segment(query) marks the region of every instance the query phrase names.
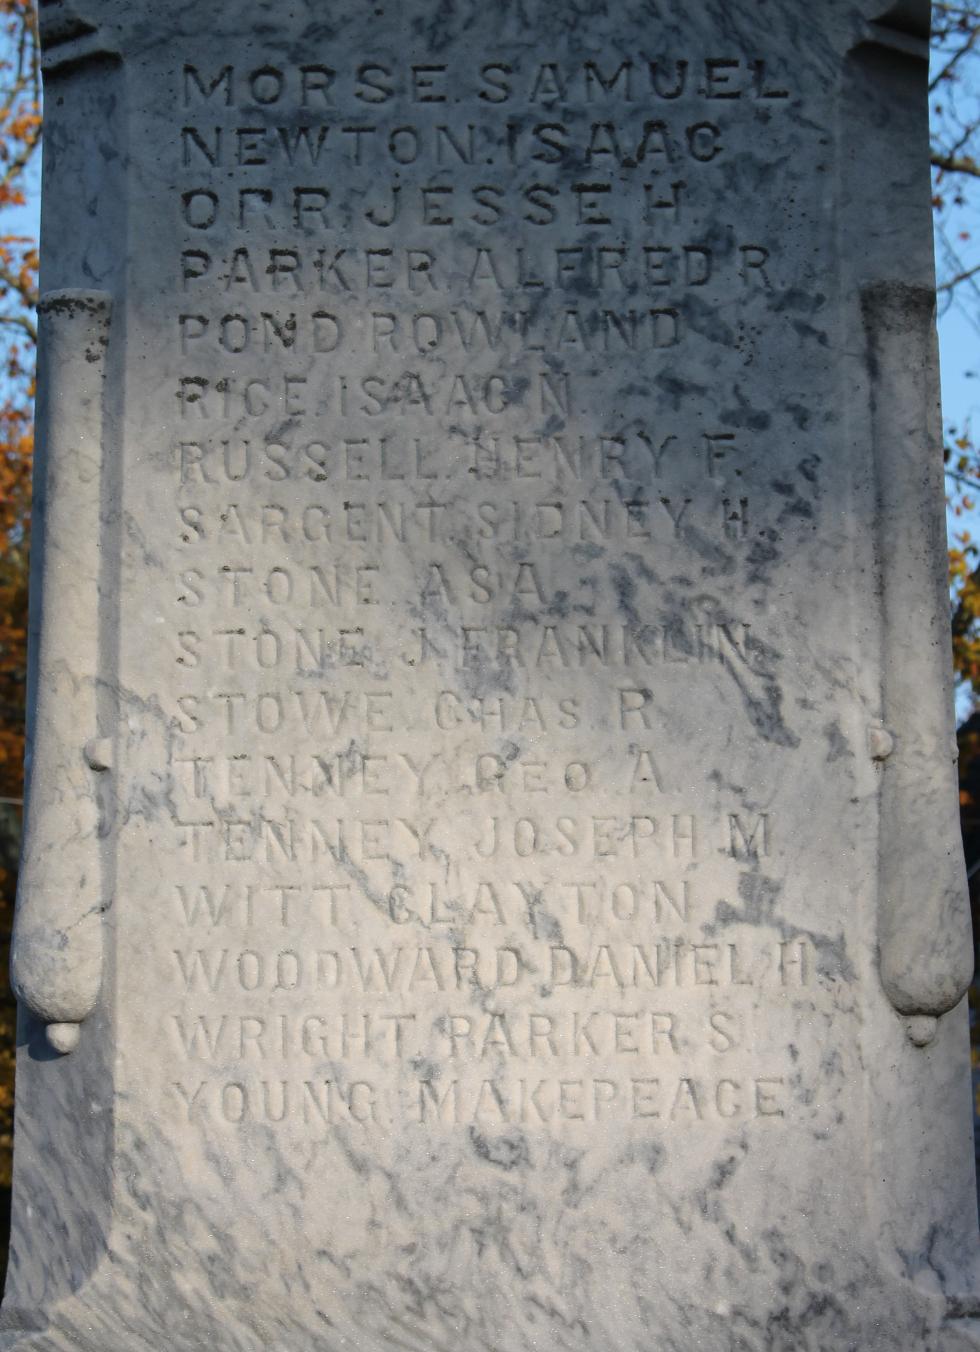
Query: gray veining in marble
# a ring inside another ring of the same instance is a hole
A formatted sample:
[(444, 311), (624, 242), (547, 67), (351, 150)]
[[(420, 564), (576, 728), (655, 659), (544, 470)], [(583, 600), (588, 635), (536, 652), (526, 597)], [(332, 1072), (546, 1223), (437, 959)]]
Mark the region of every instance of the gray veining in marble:
[(28, 1352), (849, 1352), (957, 1352), (980, 1345), (965, 989), (972, 955), (956, 810), (934, 338), (925, 83), (928, 4), (781, 0), (277, 0), (41, 0), (46, 106), (29, 820), (13, 959), (20, 1019), (13, 1244), (0, 1347)]

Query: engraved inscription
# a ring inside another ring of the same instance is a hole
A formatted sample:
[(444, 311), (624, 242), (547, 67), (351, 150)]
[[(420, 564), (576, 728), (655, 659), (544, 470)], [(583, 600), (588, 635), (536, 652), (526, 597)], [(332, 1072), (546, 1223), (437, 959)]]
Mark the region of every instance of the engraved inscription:
[(752, 1024), (757, 1001), (779, 1016), (832, 972), (833, 956), (804, 930), (754, 931), (751, 920), (785, 851), (778, 799), (765, 784), (727, 780), (723, 745), (686, 748), (677, 722), (734, 700), (781, 745), (793, 745), (778, 708), (778, 636), (765, 612), (725, 597), (717, 578), (755, 558), (763, 565), (774, 500), (757, 492), (772, 446), (772, 409), (747, 407), (738, 383), (685, 389), (682, 363), (707, 351), (741, 370), (784, 276), (780, 240), (742, 229), (732, 203), (738, 137), (782, 114), (793, 98), (789, 79), (754, 52), (648, 61), (608, 57), (522, 66), (492, 52), (458, 61), (451, 52), (403, 65), (367, 57), (344, 66), (188, 61), (174, 75), (182, 122), (171, 146), (178, 236), (166, 335), (176, 359), (169, 462), (171, 540), (179, 561), (163, 615), (173, 672), (167, 790), (179, 870), (166, 922), (173, 1003), (161, 1031), (182, 1069), (169, 1088), (178, 1119), (227, 1129), (258, 1121), (308, 1135), (331, 1125), (376, 1131), (515, 1123), (574, 1134), (577, 1123), (697, 1130), (736, 1121), (767, 1131), (793, 1113), (787, 1047)]

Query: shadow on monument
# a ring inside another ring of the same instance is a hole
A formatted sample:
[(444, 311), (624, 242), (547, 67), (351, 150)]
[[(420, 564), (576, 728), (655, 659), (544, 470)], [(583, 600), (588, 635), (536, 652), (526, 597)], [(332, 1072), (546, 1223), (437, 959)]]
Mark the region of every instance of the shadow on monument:
[(16, 1004), (9, 985), (9, 954), (20, 842), (21, 803), (0, 800), (0, 1285), (5, 1277), (7, 1262), (11, 1204), (15, 1044), (16, 1040)]
[[(969, 885), (974, 936), (975, 968), (980, 966), (976, 961), (980, 931), (980, 711), (973, 714), (958, 730), (960, 798), (960, 815)], [(974, 1114), (974, 1137), (978, 1174), (980, 1174), (980, 984), (975, 971), (974, 980), (969, 993), (970, 1013), (971, 1056)]]

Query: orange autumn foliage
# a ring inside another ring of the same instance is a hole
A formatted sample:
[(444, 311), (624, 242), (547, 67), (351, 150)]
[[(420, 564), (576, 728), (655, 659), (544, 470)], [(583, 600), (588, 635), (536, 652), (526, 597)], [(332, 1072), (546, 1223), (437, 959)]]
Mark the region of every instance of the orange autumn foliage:
[[(931, 106), (933, 193), (936, 221), (940, 311), (958, 303), (974, 314), (980, 307), (980, 265), (962, 251), (971, 244), (970, 222), (980, 174), (980, 118), (978, 112), (980, 33), (980, 4), (936, 2), (933, 7)], [(947, 426), (944, 450), (949, 509), (954, 528), (950, 548), (950, 577), (952, 604), (953, 661), (963, 703), (968, 702), (974, 711), (980, 709), (980, 549), (970, 526), (980, 503), (980, 448), (974, 440), (970, 426)], [(973, 352), (963, 351), (963, 366), (976, 366)], [(972, 742), (965, 753), (972, 761), (974, 748)]]
[[(9, 209), (25, 204), (41, 138), (41, 92), (36, 24), (32, 0), (0, 0), (0, 343), (0, 615), (0, 1211), (6, 1212), (11, 1178), (15, 1009), (6, 977), (18, 857), (23, 776), (27, 627), (27, 582), (29, 549), (36, 333), (34, 319), (37, 295), (38, 253), (36, 237), (3, 229)], [(0, 1261), (6, 1256), (5, 1226), (0, 1223)]]

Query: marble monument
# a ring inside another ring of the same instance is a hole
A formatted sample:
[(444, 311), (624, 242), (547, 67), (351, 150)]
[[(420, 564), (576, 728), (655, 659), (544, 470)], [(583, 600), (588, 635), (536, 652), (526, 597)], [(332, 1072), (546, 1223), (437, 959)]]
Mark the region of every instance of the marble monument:
[(45, 96), (40, 392), (28, 821), (12, 960), (21, 1009), (12, 1255), (0, 1331), (9, 1352), (625, 1352), (947, 1352), (980, 1347), (980, 1300), (965, 1002), (972, 955), (955, 794), (927, 140), (927, 2), (767, 0), (233, 0), (40, 0)]

